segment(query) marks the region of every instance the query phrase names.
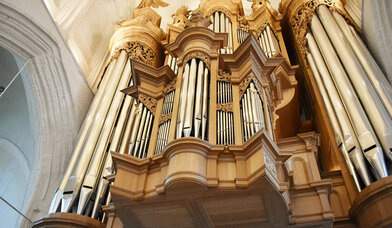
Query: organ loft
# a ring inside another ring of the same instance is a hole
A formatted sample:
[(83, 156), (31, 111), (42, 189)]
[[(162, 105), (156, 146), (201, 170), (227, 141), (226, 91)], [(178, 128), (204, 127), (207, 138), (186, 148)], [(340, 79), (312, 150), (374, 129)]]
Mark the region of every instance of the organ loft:
[(201, 0), (197, 10), (179, 6), (165, 32), (160, 28), (161, 16), (151, 7), (164, 7), (168, 4), (159, 0), (142, 0), (129, 19), (117, 23), (109, 48), (111, 56), (101, 77), (97, 91), (81, 129), (66, 170), (54, 196), (47, 216), (33, 223), (32, 227), (297, 227), (387, 227), (392, 225), (392, 165), (392, 88), (361, 39), (361, 30), (345, 9), (343, 0), (282, 0), (278, 12), (272, 8), (268, 0), (253, 0), (251, 15), (245, 15), (241, 0)]

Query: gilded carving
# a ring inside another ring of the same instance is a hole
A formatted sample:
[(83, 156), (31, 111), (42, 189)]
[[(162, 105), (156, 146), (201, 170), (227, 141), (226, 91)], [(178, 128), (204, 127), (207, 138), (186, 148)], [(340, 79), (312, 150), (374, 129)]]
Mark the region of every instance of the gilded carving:
[(314, 14), (314, 12), (319, 5), (327, 5), (331, 10), (335, 10), (342, 14), (342, 15), (346, 16), (344, 9), (340, 2), (332, 0), (312, 0), (307, 2), (300, 8), (295, 16), (291, 20), (291, 24), (294, 34), (296, 40), (299, 48), (300, 55), (305, 59), (306, 53), (306, 44), (307, 42), (305, 36), (308, 30), (308, 25), (311, 21)]
[(187, 63), (190, 59), (197, 58), (201, 60), (206, 64), (208, 69), (210, 69), (210, 60), (209, 56), (202, 52), (198, 51), (193, 51), (195, 52), (192, 52), (186, 55), (184, 59), (184, 63)]
[(126, 50), (130, 58), (134, 60), (139, 61), (146, 64), (151, 66), (153, 63), (155, 55), (154, 54), (151, 49), (145, 47), (139, 43), (137, 42), (131, 42), (133, 43), (128, 43)]
[(217, 104), (216, 109), (220, 111), (231, 112), (233, 112), (233, 109), (232, 105), (233, 107), (232, 103), (226, 103), (222, 104)]
[(161, 124), (169, 120), (171, 120), (172, 116), (172, 113), (167, 113), (169, 114), (166, 114), (160, 117), (159, 125), (160, 124)]
[(248, 87), (248, 86), (252, 80), (253, 78), (253, 74), (251, 73), (241, 81), (239, 85), (239, 89), (240, 97), (242, 97)]
[(224, 71), (220, 69), (219, 68), (218, 73), (217, 79), (218, 81), (222, 81), (229, 82), (230, 84), (231, 79), (231, 75), (227, 72)]
[(157, 100), (153, 98), (147, 96), (143, 94), (139, 94), (139, 101), (143, 103), (150, 111), (153, 115), (155, 115), (157, 104)]
[(177, 80), (176, 78), (171, 81), (171, 82), (167, 84), (163, 90), (164, 93), (167, 94), (174, 90), (175, 90), (176, 80)]
[(152, 66), (155, 60), (155, 55), (153, 51), (151, 49), (144, 46), (141, 43), (137, 42), (128, 42), (121, 45), (117, 46), (115, 50), (113, 52), (111, 58), (117, 58), (121, 50), (125, 50), (128, 54), (129, 58), (146, 64)]

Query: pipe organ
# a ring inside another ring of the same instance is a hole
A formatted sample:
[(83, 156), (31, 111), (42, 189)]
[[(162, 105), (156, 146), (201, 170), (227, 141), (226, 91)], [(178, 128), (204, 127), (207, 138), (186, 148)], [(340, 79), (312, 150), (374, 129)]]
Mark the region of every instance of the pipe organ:
[[(75, 213), (74, 220), (84, 215), (100, 221), (96, 227), (119, 227), (183, 226), (204, 227), (245, 225), (286, 227), (311, 225), (327, 227), (336, 221), (351, 222), (348, 215), (353, 199), (369, 186), (388, 178), (392, 156), (392, 89), (345, 14), (339, 8), (338, 1), (316, 0), (282, 1), (280, 16), (266, 0), (253, 1), (251, 15), (244, 16), (242, 2), (234, 0), (209, 1), (201, 0), (199, 7), (191, 13), (185, 6), (180, 7), (174, 16), (174, 23), (167, 26), (167, 34), (160, 27), (161, 18), (151, 7), (149, 1), (144, 1), (134, 12), (132, 18), (119, 22), (110, 43), (111, 57), (82, 127), (67, 169), (52, 202), (49, 212)], [(280, 25), (286, 23), (291, 30), (304, 75), (299, 73), (299, 67), (290, 64)], [(301, 122), (297, 77), (309, 91), (313, 118)], [(312, 201), (311, 205), (304, 208), (301, 200)]]

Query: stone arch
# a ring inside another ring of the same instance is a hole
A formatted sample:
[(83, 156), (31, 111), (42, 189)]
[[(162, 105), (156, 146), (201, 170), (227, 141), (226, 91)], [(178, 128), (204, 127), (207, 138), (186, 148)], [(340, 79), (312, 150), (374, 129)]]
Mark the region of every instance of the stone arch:
[[(30, 171), (29, 181), (26, 192), (26, 202), (21, 210), (30, 220), (35, 220), (46, 214), (52, 197), (61, 175), (65, 169), (79, 125), (77, 116), (72, 98), (71, 90), (63, 62), (62, 53), (58, 44), (52, 36), (24, 13), (5, 3), (0, 1), (0, 45), (25, 61), (31, 59), (25, 70), (27, 74), (22, 74), (23, 83), (25, 88), (33, 137), (32, 161)], [(26, 227), (29, 224), (21, 224)]]

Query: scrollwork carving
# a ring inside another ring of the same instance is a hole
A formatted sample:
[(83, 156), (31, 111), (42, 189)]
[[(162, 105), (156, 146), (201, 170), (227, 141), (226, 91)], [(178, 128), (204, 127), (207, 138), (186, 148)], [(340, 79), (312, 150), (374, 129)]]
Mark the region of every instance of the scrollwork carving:
[(229, 82), (230, 84), (231, 79), (231, 75), (227, 72), (224, 71), (220, 69), (218, 71), (217, 79), (218, 81), (222, 81)]
[(314, 12), (319, 5), (324, 5), (328, 6), (331, 10), (335, 10), (342, 14), (343, 16), (347, 17), (347, 14), (345, 13), (343, 5), (340, 2), (332, 0), (312, 0), (307, 2), (300, 8), (295, 16), (291, 20), (291, 24), (296, 41), (300, 50), (299, 51), (303, 59), (305, 59), (306, 53), (306, 46), (307, 42), (305, 36), (308, 30), (308, 25), (311, 21), (314, 14)]
[(231, 112), (233, 112), (233, 107), (232, 103), (226, 103), (222, 104), (217, 104), (216, 109), (220, 111)]
[(209, 17), (210, 15), (211, 17), (212, 13), (216, 12), (219, 11), (217, 12), (222, 12), (228, 17), (230, 17), (232, 15), (226, 8), (222, 7), (215, 7), (217, 8), (213, 8), (208, 11), (205, 15)]
[(172, 113), (167, 113), (169, 114), (166, 114), (160, 117), (159, 125), (160, 124), (161, 124), (167, 121), (172, 119)]
[(111, 58), (117, 58), (120, 52), (120, 50), (125, 50), (128, 54), (129, 58), (146, 64), (152, 66), (155, 60), (155, 56), (156, 56), (153, 51), (149, 48), (138, 42), (128, 42), (121, 45), (117, 46), (112, 55)]
[(250, 74), (241, 81), (239, 85), (239, 89), (240, 97), (242, 97), (244, 93), (245, 93), (248, 86), (252, 80), (254, 76), (251, 72)]
[(157, 104), (157, 100), (153, 98), (147, 96), (143, 94), (139, 94), (139, 101), (143, 103), (150, 111), (153, 115), (155, 115)]
[(206, 64), (208, 69), (210, 69), (210, 64), (211, 64), (209, 56), (202, 52), (198, 51), (193, 51), (195, 52), (192, 52), (186, 55), (184, 59), (184, 63), (187, 63), (190, 59), (197, 58), (201, 60)]

